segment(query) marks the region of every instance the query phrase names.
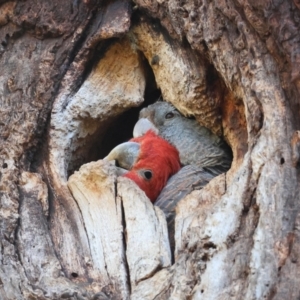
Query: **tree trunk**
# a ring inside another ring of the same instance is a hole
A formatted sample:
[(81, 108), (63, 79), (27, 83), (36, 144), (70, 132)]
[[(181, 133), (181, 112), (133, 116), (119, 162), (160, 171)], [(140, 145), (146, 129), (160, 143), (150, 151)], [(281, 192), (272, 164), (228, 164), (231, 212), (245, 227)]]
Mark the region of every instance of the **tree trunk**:
[[(300, 5), (296, 0), (255, 2), (250, 0), (182, 1), (135, 0), (134, 4), (124, 0), (102, 1), (0, 1), (0, 100), (1, 108), (0, 139), (0, 215), (1, 254), (0, 267), (0, 299), (269, 299), (298, 299), (300, 295), (300, 213), (299, 195), (300, 111), (300, 57), (299, 34)], [(117, 176), (115, 166), (101, 160), (116, 145), (130, 138), (140, 109), (157, 100), (160, 95), (187, 116), (194, 116), (197, 121), (225, 139), (231, 147), (234, 157), (231, 169), (210, 181), (203, 189), (194, 191), (179, 202), (176, 211), (174, 264), (172, 262), (165, 217), (131, 181)]]

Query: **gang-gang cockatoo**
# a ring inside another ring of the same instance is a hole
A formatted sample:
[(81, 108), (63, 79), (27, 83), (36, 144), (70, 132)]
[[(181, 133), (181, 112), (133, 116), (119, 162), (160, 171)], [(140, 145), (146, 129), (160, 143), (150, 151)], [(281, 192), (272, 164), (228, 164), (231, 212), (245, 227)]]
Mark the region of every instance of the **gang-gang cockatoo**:
[(114, 148), (105, 159), (108, 160), (115, 160), (120, 167), (128, 170), (130, 170), (122, 175), (128, 178), (135, 182), (145, 193), (150, 200), (154, 202), (165, 185), (170, 176), (176, 173), (181, 167), (179, 158), (179, 154), (176, 148), (150, 130), (148, 130), (143, 136), (132, 139), (128, 142), (123, 143)]

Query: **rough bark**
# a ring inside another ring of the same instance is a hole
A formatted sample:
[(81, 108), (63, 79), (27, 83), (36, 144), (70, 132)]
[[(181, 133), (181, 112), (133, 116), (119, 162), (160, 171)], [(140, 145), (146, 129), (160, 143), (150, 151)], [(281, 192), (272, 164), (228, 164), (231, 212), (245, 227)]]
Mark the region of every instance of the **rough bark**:
[[(300, 8), (298, 1), (273, 1), (257, 2), (248, 0), (206, 1), (179, 0), (157, 1), (136, 0), (131, 4), (124, 0), (114, 0), (102, 3), (95, 1), (28, 1), (0, 1), (0, 137), (1, 141), (0, 156), (0, 299), (7, 299), (197, 299), (298, 299), (300, 294), (300, 264), (299, 260), (300, 242), (299, 172), (300, 128), (299, 24)], [(192, 192), (179, 202), (176, 211), (175, 234), (175, 261), (172, 265), (165, 217), (134, 184), (123, 178), (117, 178), (114, 166), (99, 160), (129, 133), (135, 120), (135, 107), (149, 103), (149, 95), (158, 93), (158, 88), (166, 101), (172, 102), (183, 114), (195, 116), (198, 121), (226, 139), (234, 154), (231, 170), (210, 181), (204, 188)]]

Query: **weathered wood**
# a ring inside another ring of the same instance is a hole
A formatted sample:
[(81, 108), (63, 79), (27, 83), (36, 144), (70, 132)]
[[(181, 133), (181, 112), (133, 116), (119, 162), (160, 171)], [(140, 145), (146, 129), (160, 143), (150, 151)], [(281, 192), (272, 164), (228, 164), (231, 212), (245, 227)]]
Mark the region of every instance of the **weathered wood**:
[(83, 295), (85, 290), (82, 290), (64, 276), (62, 270), (59, 260), (57, 259), (49, 233), (46, 217), (48, 214), (48, 194), (46, 185), (38, 174), (26, 172), (23, 172), (21, 179), (20, 192), (20, 225), (17, 232), (18, 239), (18, 252), (20, 256), (20, 260), (25, 270), (26, 277), (37, 287), (34, 292), (36, 297), (44, 297), (54, 298), (60, 295), (71, 296), (75, 293)]
[(161, 269), (170, 266), (171, 262), (171, 254), (167, 231), (167, 225), (164, 215), (160, 209), (154, 206), (145, 195), (145, 193), (141, 191), (129, 180), (125, 178), (118, 178), (118, 193), (121, 198), (124, 211), (124, 220), (126, 227), (126, 253), (128, 264), (132, 289), (141, 281), (150, 277)]
[(145, 194), (135, 184), (126, 178), (116, 178), (116, 168), (105, 161), (99, 161), (84, 165), (68, 179), (68, 185), (77, 204), (84, 223), (84, 228), (87, 234), (89, 248), (92, 260), (87, 263), (93, 271), (93, 277), (101, 288), (108, 286), (119, 299), (128, 299), (130, 290), (129, 285), (133, 288), (140, 282), (150, 277), (162, 268), (169, 267), (171, 263), (171, 256), (168, 238), (166, 220), (161, 210), (153, 206)]
[(91, 260), (85, 263), (90, 266), (94, 278), (101, 287), (112, 285), (113, 290), (117, 292), (122, 299), (128, 299), (129, 295), (129, 290), (127, 281), (126, 264), (124, 250), (122, 220), (121, 202), (117, 200), (115, 167), (108, 165), (101, 161), (84, 165), (69, 178), (68, 185), (79, 208), (79, 212), (83, 220), (84, 228), (87, 236)]
[(202, 57), (194, 55), (189, 46), (185, 46), (170, 38), (165, 37), (162, 31), (158, 31), (150, 20), (142, 18), (140, 23), (132, 28), (132, 32), (136, 45), (143, 53), (146, 57), (154, 73), (157, 84), (161, 90), (164, 99), (174, 104), (184, 115), (193, 115), (203, 125), (211, 128), (215, 133), (221, 134), (221, 119), (219, 107), (223, 91), (222, 84), (216, 85), (213, 81), (217, 81), (217, 78), (213, 78), (213, 73), (209, 79), (207, 73), (210, 67)]
[[(0, 1), (0, 143), (0, 280), (0, 299), (85, 299), (130, 296), (135, 299), (297, 299), (300, 293), (299, 266), (299, 142), (300, 111), (299, 94), (299, 3), (293, 0), (281, 1), (180, 1), (176, 0), (158, 1), (135, 0), (133, 15), (127, 1), (96, 2), (92, 1)], [(112, 177), (121, 187), (119, 197), (113, 188), (108, 198), (114, 213), (115, 223), (108, 220), (111, 228), (120, 228), (123, 207), (129, 245), (123, 245), (122, 228), (118, 233), (118, 258), (120, 270), (111, 265), (111, 270), (118, 271), (122, 288), (118, 288), (108, 276), (100, 279), (99, 240), (91, 238), (94, 233), (105, 235), (96, 225), (98, 212), (91, 210), (96, 224), (91, 224), (86, 203), (98, 204), (95, 198), (83, 197), (77, 204), (67, 186), (68, 177), (83, 164), (93, 160), (89, 151), (97, 140), (101, 146), (102, 139), (118, 116), (126, 110), (142, 103), (147, 79), (142, 56), (146, 58), (164, 97), (186, 114), (194, 115), (198, 121), (225, 138), (233, 150), (234, 160), (230, 171), (212, 180), (201, 191), (194, 191), (179, 202), (175, 227), (176, 248), (174, 265), (169, 266), (166, 232), (160, 211), (153, 210), (133, 184)], [(132, 229), (135, 223), (150, 230), (146, 240), (154, 239), (153, 246), (148, 249), (141, 230)], [(143, 216), (149, 213), (149, 218), (134, 220), (136, 208)], [(139, 254), (144, 258), (147, 268), (138, 269)], [(131, 14), (135, 24), (130, 28)], [(141, 202), (135, 208), (133, 200)], [(141, 252), (136, 256), (136, 245)], [(126, 256), (128, 268), (124, 266)]]
[[(32, 3), (16, 1), (11, 1), (1, 5), (0, 62), (2, 72), (0, 77), (1, 103), (0, 115), (1, 119), (0, 132), (1, 145), (0, 156), (1, 173), (0, 177), (1, 195), (0, 205), (1, 209), (0, 235), (1, 251), (1, 280), (4, 284), (0, 287), (2, 299), (22, 299), (37, 296), (18, 256), (16, 233), (19, 222), (19, 204), (21, 196), (18, 189), (22, 170), (29, 170), (33, 157), (38, 145), (42, 144), (41, 135), (46, 127), (54, 94), (66, 68), (69, 64), (69, 56), (74, 46), (70, 46), (72, 39), (76, 44), (80, 36), (75, 29), (85, 29), (92, 12), (81, 3), (65, 18), (65, 9), (56, 4), (60, 1), (52, 1), (46, 9), (47, 3), (43, 2), (38, 5)], [(51, 22), (51, 15), (55, 15), (56, 20)], [(50, 38), (43, 40), (43, 33)], [(49, 292), (56, 289), (49, 286)], [(23, 229), (28, 227), (23, 221)], [(34, 263), (38, 260), (43, 258), (35, 258)], [(59, 26), (63, 32), (59, 33)], [(63, 11), (64, 17), (60, 18)], [(41, 293), (37, 289), (37, 295)], [(62, 19), (64, 24), (61, 28)], [(39, 299), (43, 299), (42, 294)]]

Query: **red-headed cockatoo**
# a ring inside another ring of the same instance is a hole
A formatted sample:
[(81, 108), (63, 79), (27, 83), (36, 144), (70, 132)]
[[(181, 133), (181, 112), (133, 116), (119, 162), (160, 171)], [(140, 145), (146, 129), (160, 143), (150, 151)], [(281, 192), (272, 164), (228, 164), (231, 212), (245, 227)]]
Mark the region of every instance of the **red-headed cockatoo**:
[(105, 159), (108, 160), (116, 160), (118, 165), (123, 168), (129, 170), (124, 176), (134, 181), (145, 193), (152, 202), (154, 202), (165, 185), (170, 176), (176, 173), (181, 167), (179, 158), (179, 154), (176, 148), (168, 143), (167, 141), (158, 136), (151, 130), (148, 130), (143, 136), (132, 139), (128, 142), (119, 145), (113, 149)]

